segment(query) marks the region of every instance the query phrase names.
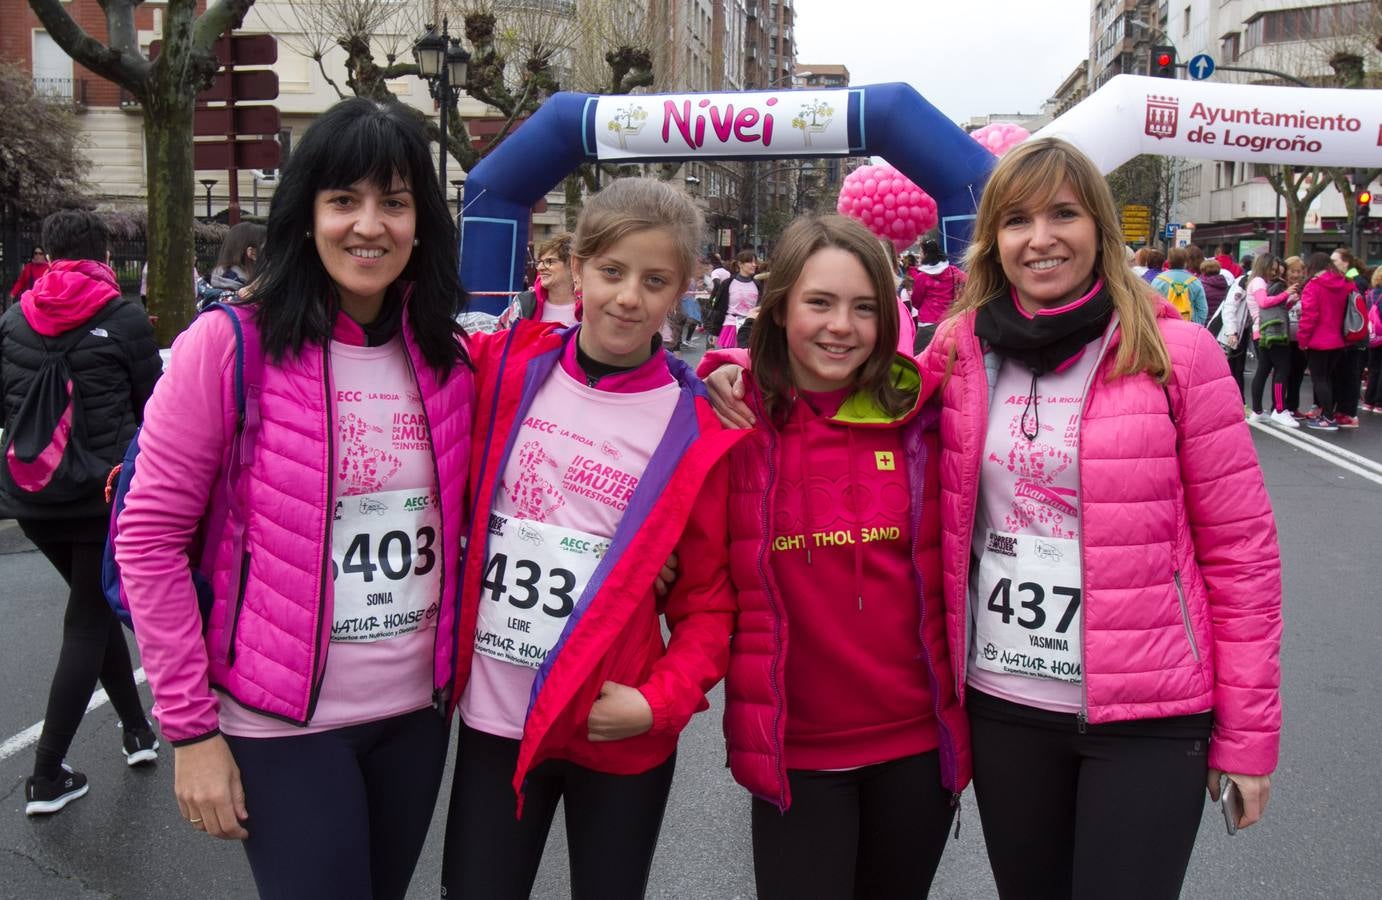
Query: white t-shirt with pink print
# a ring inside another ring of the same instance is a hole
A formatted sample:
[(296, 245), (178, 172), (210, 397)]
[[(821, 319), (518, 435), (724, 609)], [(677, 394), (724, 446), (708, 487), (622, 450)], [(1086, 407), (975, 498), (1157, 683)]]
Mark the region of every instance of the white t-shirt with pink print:
[(1007, 358), (1000, 363), (993, 391), (979, 479), (980, 485), (973, 538), (970, 586), (970, 640), (967, 683), (982, 691), (1010, 701), (1056, 712), (1075, 713), (1082, 708), (1082, 577), (1080, 555), (1078, 444), (1082, 407), (1106, 338), (1100, 337), (1060, 370), (1036, 378), (1023, 363)]
[(539, 389), (521, 424), (491, 511), (488, 554), (471, 673), (460, 702), (460, 713), (467, 726), (504, 738), (521, 738), (537, 667), (558, 639), (583, 585), (608, 546), (675, 409), (681, 393), (659, 352), (639, 371), (603, 378), (598, 389), (581, 380), (572, 359), (563, 359)]

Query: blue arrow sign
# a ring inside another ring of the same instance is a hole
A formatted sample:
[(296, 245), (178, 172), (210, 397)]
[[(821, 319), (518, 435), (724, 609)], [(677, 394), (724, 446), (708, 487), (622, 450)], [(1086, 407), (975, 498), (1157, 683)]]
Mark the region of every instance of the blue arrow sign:
[(1215, 70), (1215, 62), (1209, 54), (1201, 53), (1191, 58), (1187, 65), (1187, 69), (1192, 79), (1197, 80), (1204, 80), (1210, 77)]
[(1177, 230), (1182, 226), (1178, 223), (1168, 223), (1165, 227), (1165, 237), (1169, 239), (1175, 237)]

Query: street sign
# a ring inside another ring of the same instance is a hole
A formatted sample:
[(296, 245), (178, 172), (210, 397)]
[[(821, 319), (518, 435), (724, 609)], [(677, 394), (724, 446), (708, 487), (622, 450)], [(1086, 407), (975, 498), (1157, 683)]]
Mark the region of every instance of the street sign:
[(1145, 242), (1150, 236), (1150, 210), (1147, 206), (1130, 204), (1122, 206), (1121, 213), (1121, 223), (1124, 239), (1129, 242)]
[(197, 108), (194, 112), (194, 136), (225, 136), (232, 133), (242, 136), (273, 136), (279, 133), (281, 122), (279, 110), (273, 105)]
[(1187, 65), (1187, 70), (1193, 80), (1206, 80), (1215, 72), (1215, 62), (1209, 54), (1201, 53), (1191, 58)]
[[(250, 66), (271, 65), (277, 62), (277, 43), (275, 37), (269, 34), (241, 35), (236, 34), (228, 38), (223, 35), (213, 46), (213, 51), (220, 65)], [(150, 60), (155, 59), (161, 51), (161, 39), (150, 42), (149, 51)]]
[(238, 70), (228, 73), (221, 71), (216, 74), (210, 87), (196, 94), (196, 102), (200, 103), (263, 100), (277, 99), (279, 88), (278, 74), (271, 70)]
[(250, 141), (214, 141), (194, 143), (194, 169), (198, 171), (211, 170), (250, 169), (263, 169), (276, 168), (280, 161), (280, 146), (277, 140), (269, 138)]
[(1171, 239), (1175, 237), (1177, 232), (1182, 226), (1178, 223), (1168, 223), (1165, 227), (1164, 235), (1167, 239)]

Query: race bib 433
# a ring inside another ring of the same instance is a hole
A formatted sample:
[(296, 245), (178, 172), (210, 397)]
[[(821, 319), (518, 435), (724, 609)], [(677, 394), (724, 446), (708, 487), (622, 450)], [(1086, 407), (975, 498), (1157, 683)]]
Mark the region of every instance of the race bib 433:
[(610, 544), (608, 539), (571, 529), (491, 512), (489, 526), (489, 544), (483, 579), (475, 638), (475, 652), (492, 658), (536, 670), (559, 640), (568, 618)]

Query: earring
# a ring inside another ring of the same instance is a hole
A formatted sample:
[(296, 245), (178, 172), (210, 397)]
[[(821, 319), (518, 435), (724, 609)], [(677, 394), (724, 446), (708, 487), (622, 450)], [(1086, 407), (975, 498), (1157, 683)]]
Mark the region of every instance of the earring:
[(312, 231), (309, 229), (304, 232), (304, 239), (310, 240), (312, 237)]
[(420, 241), (418, 238), (414, 238), (412, 242), (412, 246), (416, 248), (420, 245)]

